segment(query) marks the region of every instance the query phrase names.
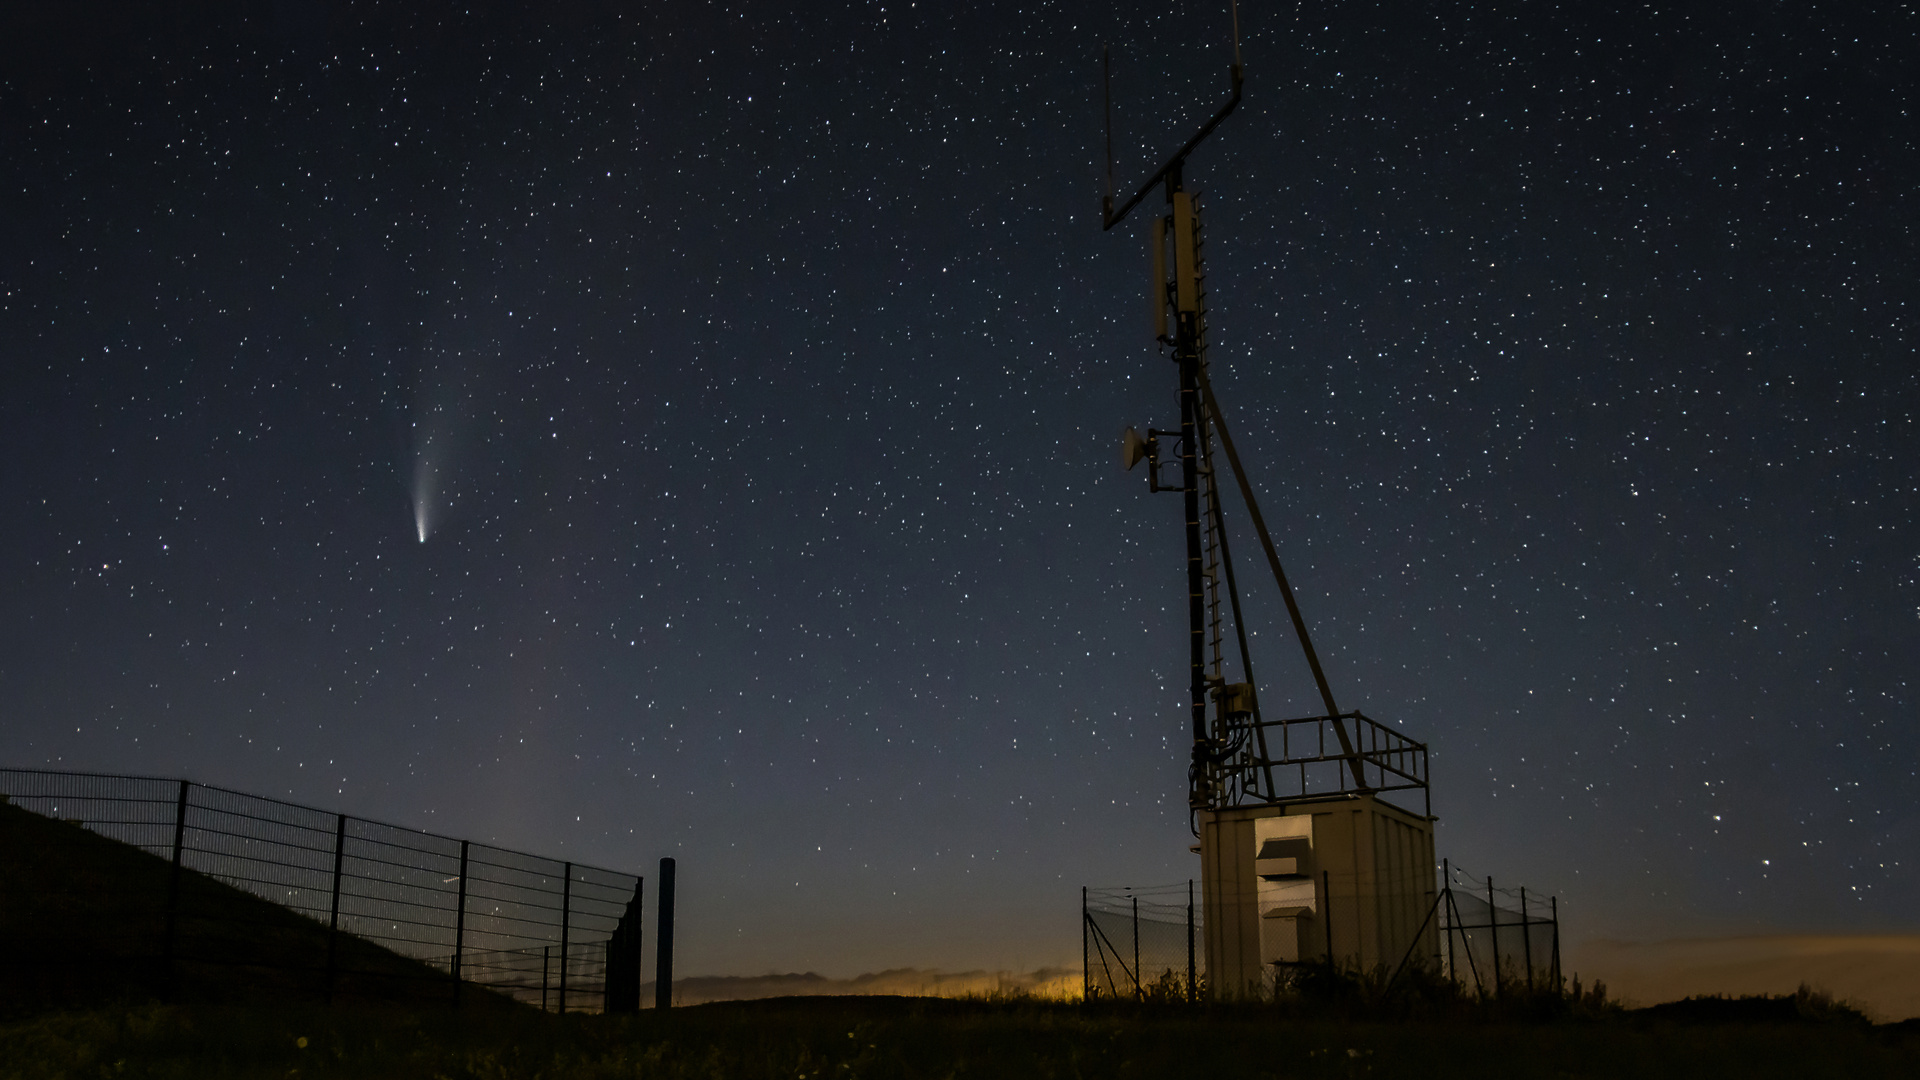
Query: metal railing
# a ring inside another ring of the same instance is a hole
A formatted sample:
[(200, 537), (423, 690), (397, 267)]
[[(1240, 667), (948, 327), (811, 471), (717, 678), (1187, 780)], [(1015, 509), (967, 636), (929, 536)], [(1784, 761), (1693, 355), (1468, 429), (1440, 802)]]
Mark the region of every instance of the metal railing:
[(1408, 793), (1395, 798), (1420, 801), (1404, 809), (1424, 815), (1432, 814), (1428, 786), (1428, 747), (1357, 711), (1338, 715), (1248, 721), (1252, 745), (1236, 778), (1234, 805), (1309, 801), (1321, 798), (1339, 798), (1358, 793)]
[[(411, 996), (459, 1000), (462, 984), (476, 984), (525, 1003), (559, 1011), (599, 1010), (605, 990), (606, 945), (642, 884), (636, 875), (535, 855), (184, 780), (28, 769), (0, 769), (0, 795), (12, 805), (127, 845), (165, 862), (119, 858), (106, 848), (88, 854), (120, 869), (88, 882), (90, 902), (116, 914), (108, 960), (147, 965), (175, 984), (183, 966), (271, 969), (300, 991), (324, 997), (365, 992), (376, 983)], [(233, 897), (221, 885), (268, 902), (282, 911)], [(58, 843), (62, 833), (38, 831)]]

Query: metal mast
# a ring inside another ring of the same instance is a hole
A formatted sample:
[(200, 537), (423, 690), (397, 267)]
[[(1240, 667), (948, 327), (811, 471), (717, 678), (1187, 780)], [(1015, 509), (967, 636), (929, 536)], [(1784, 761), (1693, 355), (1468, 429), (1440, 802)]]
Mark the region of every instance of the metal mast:
[[(1111, 230), (1158, 189), (1166, 210), (1150, 223), (1153, 276), (1149, 295), (1155, 340), (1170, 352), (1177, 372), (1179, 423), (1177, 430), (1126, 431), (1121, 450), (1125, 468), (1146, 461), (1149, 490), (1181, 494), (1187, 592), (1190, 726), (1189, 802), (1206, 906), (1207, 971), (1213, 995), (1227, 999), (1266, 994), (1285, 967), (1310, 962), (1368, 968), (1432, 943), (1420, 916), (1434, 911), (1433, 838), (1426, 746), (1357, 712), (1340, 713), (1209, 377), (1205, 248), (1198, 196), (1185, 188), (1185, 160), (1240, 104), (1243, 86), (1236, 11), (1230, 96), (1136, 193), (1117, 209), (1114, 204), (1111, 117), (1111, 59), (1107, 57), (1108, 181), (1102, 208), (1103, 229)], [(1230, 549), (1215, 442), (1216, 436), (1283, 601), (1325, 712), (1314, 716), (1268, 720), (1261, 713)], [(1162, 482), (1161, 441), (1173, 440), (1179, 463), (1178, 482)], [(1239, 681), (1231, 681), (1225, 625), (1231, 609)]]
[[(1158, 190), (1167, 210), (1151, 222), (1153, 333), (1176, 367), (1179, 405), (1178, 430), (1149, 430), (1144, 438), (1129, 429), (1123, 453), (1127, 467), (1148, 460), (1150, 489), (1181, 493), (1186, 559), (1190, 728), (1189, 805), (1195, 810), (1296, 798), (1330, 786), (1310, 779), (1306, 766), (1329, 766), (1339, 775), (1331, 786), (1341, 792), (1364, 792), (1424, 786), (1425, 748), (1355, 713), (1341, 714), (1214, 394), (1208, 372), (1204, 234), (1198, 196), (1184, 185), (1187, 159), (1242, 102), (1243, 89), (1236, 7), (1229, 97), (1166, 162), (1117, 208), (1113, 191), (1111, 55), (1105, 56), (1108, 175), (1102, 210), (1103, 230), (1111, 230)], [(1325, 712), (1322, 716), (1280, 721), (1261, 717), (1230, 553), (1214, 446), (1217, 437), (1284, 602)], [(1161, 438), (1172, 438), (1180, 466), (1178, 483), (1161, 483)], [(1227, 681), (1226, 608), (1230, 607), (1241, 682)], [(1315, 751), (1296, 751), (1288, 741), (1293, 724), (1317, 727)], [(1280, 765), (1301, 767), (1296, 784), (1275, 777)], [(1269, 728), (1277, 728), (1284, 745), (1270, 754)]]
[[(1207, 429), (1200, 398), (1201, 367), (1205, 350), (1205, 328), (1197, 213), (1193, 196), (1184, 188), (1184, 160), (1236, 109), (1242, 98), (1242, 76), (1238, 52), (1236, 8), (1235, 58), (1230, 70), (1231, 96), (1173, 156), (1118, 209), (1113, 206), (1111, 130), (1111, 59), (1106, 56), (1107, 99), (1108, 192), (1103, 201), (1103, 230), (1112, 230), (1156, 188), (1162, 188), (1169, 214), (1153, 221), (1156, 337), (1170, 347), (1178, 372), (1180, 419), (1178, 446), (1185, 529), (1189, 627), (1189, 686), (1193, 746), (1189, 777), (1191, 806), (1208, 806), (1213, 735), (1209, 723), (1208, 623), (1218, 629), (1218, 582), (1209, 565), (1208, 552), (1218, 550), (1211, 529), (1203, 529), (1201, 480), (1203, 455), (1211, 477), (1211, 453), (1200, 453)], [(1166, 281), (1168, 232), (1172, 232), (1172, 282)], [(1150, 449), (1157, 476), (1157, 434)], [(1170, 329), (1165, 313), (1169, 305), (1174, 313)], [(1216, 618), (1209, 619), (1209, 596)]]

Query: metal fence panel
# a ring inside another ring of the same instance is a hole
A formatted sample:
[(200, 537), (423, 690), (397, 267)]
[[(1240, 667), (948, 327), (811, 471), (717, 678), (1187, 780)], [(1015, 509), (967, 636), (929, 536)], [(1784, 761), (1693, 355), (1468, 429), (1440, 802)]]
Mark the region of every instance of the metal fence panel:
[(1083, 950), (1086, 966), (1082, 989), (1088, 998), (1133, 998), (1184, 999), (1200, 995), (1205, 977), (1199, 910), (1192, 897), (1192, 882), (1140, 888), (1089, 888), (1083, 891)]
[(1444, 871), (1442, 907), (1440, 913), (1442, 949), (1437, 960), (1441, 971), (1457, 982), (1476, 987), (1480, 993), (1497, 994), (1521, 989), (1555, 989), (1560, 979), (1557, 901), (1520, 888), (1495, 887), (1488, 879), (1475, 878), (1448, 864)]
[[(129, 863), (148, 875), (112, 908), (127, 921), (113, 945), (120, 961), (165, 965), (176, 980), (180, 965), (221, 965), (281, 971), (309, 993), (329, 996), (348, 979), (417, 983), (410, 993), (458, 998), (458, 982), (476, 983), (543, 1008), (593, 1011), (603, 1005), (606, 945), (639, 884), (638, 877), (216, 787), (163, 778), (0, 768), (0, 796), (23, 810), (69, 823), (165, 861), (166, 867)], [(201, 879), (271, 902), (274, 907), (210, 901)], [(176, 855), (189, 887), (170, 875)], [(379, 950), (352, 947), (351, 942), (372, 942)]]
[[(1397, 979), (1410, 964), (1452, 980), (1470, 992), (1491, 996), (1525, 990), (1559, 992), (1561, 977), (1556, 899), (1520, 888), (1494, 887), (1488, 880), (1474, 878), (1445, 863), (1439, 889), (1413, 944), (1386, 975)], [(1199, 910), (1189, 907), (1192, 882), (1146, 888), (1083, 888), (1082, 907), (1084, 990), (1086, 998), (1178, 998), (1192, 985), (1194, 998), (1205, 997), (1205, 954)]]

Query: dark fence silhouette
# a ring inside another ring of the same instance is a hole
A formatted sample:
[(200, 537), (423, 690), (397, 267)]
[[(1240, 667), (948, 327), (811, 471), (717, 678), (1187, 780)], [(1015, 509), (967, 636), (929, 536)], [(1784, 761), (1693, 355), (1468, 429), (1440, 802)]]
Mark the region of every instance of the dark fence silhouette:
[(50, 986), (61, 981), (59, 967), (125, 970), (152, 976), (146, 982), (163, 993), (197, 976), (211, 983), (245, 972), (247, 984), (318, 998), (365, 995), (458, 1001), (475, 985), (548, 1010), (597, 1011), (605, 1007), (608, 945), (634, 901), (623, 942), (636, 940), (641, 880), (634, 875), (443, 836), (181, 779), (0, 768), (0, 800), (60, 824), (10, 820), (11, 860), (62, 878), (71, 898), (35, 917), (50, 927), (47, 947), (28, 959), (0, 958), (8, 966), (37, 966)]
[[(1521, 887), (1496, 887), (1490, 879), (1472, 877), (1443, 861), (1433, 901), (1419, 910), (1422, 920), (1403, 956), (1389, 957), (1381, 969), (1392, 982), (1413, 966), (1452, 980), (1469, 993), (1487, 997), (1536, 990), (1557, 992), (1562, 984), (1557, 898)], [(1197, 1000), (1206, 996), (1205, 946), (1199, 909), (1194, 904), (1193, 882), (1141, 888), (1082, 888), (1083, 992), (1086, 999)], [(1280, 968), (1333, 964), (1330, 940), (1323, 954), (1306, 954), (1296, 963), (1276, 965), (1271, 978), (1281, 978)]]
[(1087, 1000), (1107, 998), (1198, 1000), (1204, 985), (1204, 951), (1193, 881), (1176, 884), (1137, 888), (1083, 888), (1082, 924), (1084, 971), (1083, 994)]
[(1463, 986), (1472, 986), (1480, 994), (1497, 995), (1524, 989), (1559, 990), (1561, 975), (1557, 898), (1529, 892), (1525, 887), (1496, 887), (1491, 878), (1475, 878), (1444, 861), (1442, 868), (1442, 887), (1435, 913), (1441, 929), (1441, 954), (1436, 958), (1438, 969)]

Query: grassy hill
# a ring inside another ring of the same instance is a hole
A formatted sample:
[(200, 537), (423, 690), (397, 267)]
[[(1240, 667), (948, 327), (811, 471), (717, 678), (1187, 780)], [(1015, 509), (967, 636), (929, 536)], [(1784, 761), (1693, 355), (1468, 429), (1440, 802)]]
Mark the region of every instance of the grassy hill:
[[(171, 959), (166, 955), (167, 899), (172, 867), (167, 860), (72, 824), (0, 803), (0, 1015), (165, 999), (178, 1002), (287, 1003), (324, 1001), (328, 996), (329, 929), (311, 918), (195, 871), (181, 870)], [(365, 940), (341, 933), (336, 940), (331, 991), (336, 1000), (452, 1005), (454, 987), (446, 973)], [(513, 1007), (504, 998), (471, 985), (462, 988), (462, 1006)]]

